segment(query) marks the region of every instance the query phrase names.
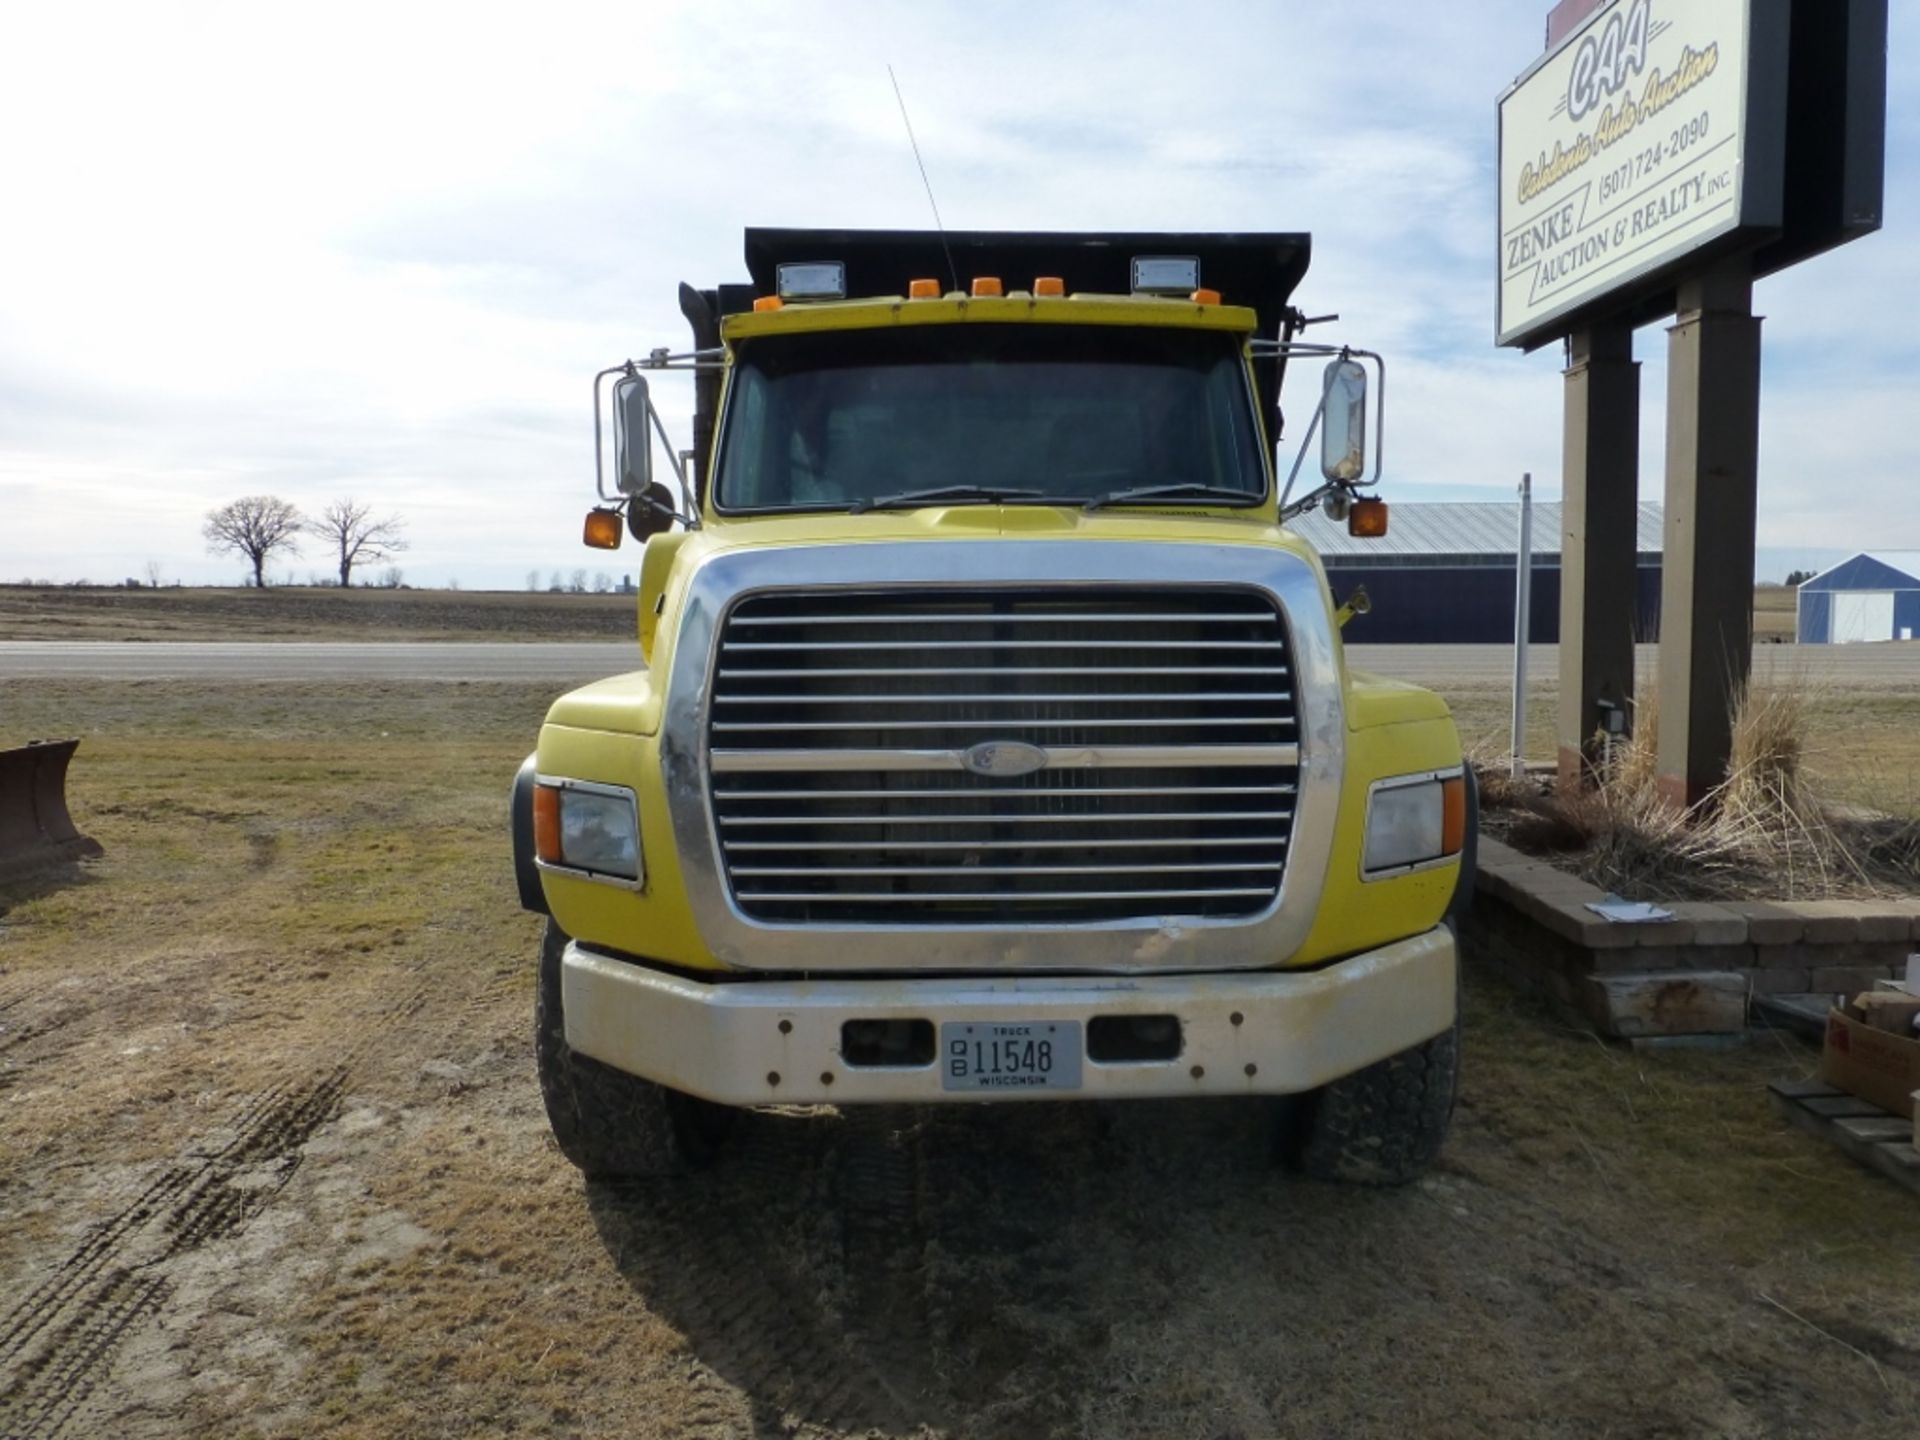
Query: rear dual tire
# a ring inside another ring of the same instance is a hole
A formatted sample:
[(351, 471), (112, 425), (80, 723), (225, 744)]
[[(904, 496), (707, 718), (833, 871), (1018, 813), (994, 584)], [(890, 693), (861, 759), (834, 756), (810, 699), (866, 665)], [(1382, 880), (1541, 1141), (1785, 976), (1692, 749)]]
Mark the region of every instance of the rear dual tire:
[(680, 1174), (713, 1162), (737, 1112), (604, 1065), (572, 1050), (566, 1041), (560, 963), (569, 937), (549, 919), (543, 941), (536, 998), (535, 1047), (538, 1076), (550, 1127), (562, 1154), (591, 1180), (658, 1178)]

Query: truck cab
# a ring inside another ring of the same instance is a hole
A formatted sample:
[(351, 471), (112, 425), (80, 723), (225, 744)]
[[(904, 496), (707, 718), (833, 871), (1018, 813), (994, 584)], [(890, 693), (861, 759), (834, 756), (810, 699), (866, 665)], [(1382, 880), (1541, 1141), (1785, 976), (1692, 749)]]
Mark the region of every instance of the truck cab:
[[(1307, 267), (1306, 236), (1064, 235), (749, 230), (749, 285), (681, 291), (696, 345), (610, 368), (614, 473), (586, 527), (589, 544), (641, 539), (635, 669), (559, 697), (513, 787), (514, 854), (523, 904), (548, 916), (535, 1019), (540, 1079), (560, 1149), (589, 1175), (662, 1176), (722, 1157), (728, 1118), (748, 1106), (1283, 1096), (1276, 1151), (1316, 1175), (1389, 1184), (1416, 1176), (1443, 1142), (1457, 1074), (1457, 958), (1449, 917), (1471, 883), (1474, 801), (1453, 722), (1434, 694), (1348, 670), (1337, 606), (1316, 555), (1284, 522), (1309, 503), (1383, 525), (1386, 507), (1367, 493), (1364, 353), (1304, 342), (1291, 294)], [(1304, 388), (1322, 452), (1318, 487), (1294, 501), (1276, 451), (1286, 369), (1306, 356), (1330, 361)], [(694, 447), (678, 454), (650, 398), (648, 371), (694, 372)], [(654, 479), (657, 448), (679, 486)]]

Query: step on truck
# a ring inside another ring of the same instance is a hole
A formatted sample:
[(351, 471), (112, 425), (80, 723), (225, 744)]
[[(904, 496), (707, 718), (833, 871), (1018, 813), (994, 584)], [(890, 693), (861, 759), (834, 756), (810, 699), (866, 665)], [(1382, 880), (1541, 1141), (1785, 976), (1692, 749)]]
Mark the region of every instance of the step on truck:
[[(535, 1007), (538, 1074), (559, 1149), (590, 1176), (664, 1176), (721, 1158), (728, 1121), (743, 1107), (1242, 1097), (1274, 1115), (1276, 1153), (1315, 1176), (1385, 1184), (1411, 1180), (1439, 1151), (1452, 1111), (1458, 1060), (1456, 911), (1470, 887), (1476, 802), (1452, 718), (1435, 694), (1350, 669), (1341, 630), (1365, 596), (1336, 603), (1316, 554), (1286, 524), (1312, 505), (1378, 535), (1384, 363), (1372, 353), (1301, 338), (1313, 320), (1291, 303), (1310, 256), (1307, 235), (927, 233), (748, 229), (748, 283), (679, 289), (694, 344), (612, 366), (594, 379), (597, 487), (583, 538), (604, 549), (639, 540), (637, 667), (558, 698), (512, 790), (513, 845), (521, 903), (547, 917)], [(692, 446), (677, 449), (648, 389), (651, 373), (691, 372)], [(1309, 418), (1292, 465), (1278, 446), (1290, 363)], [(1317, 435), (1319, 472), (1297, 480)]]

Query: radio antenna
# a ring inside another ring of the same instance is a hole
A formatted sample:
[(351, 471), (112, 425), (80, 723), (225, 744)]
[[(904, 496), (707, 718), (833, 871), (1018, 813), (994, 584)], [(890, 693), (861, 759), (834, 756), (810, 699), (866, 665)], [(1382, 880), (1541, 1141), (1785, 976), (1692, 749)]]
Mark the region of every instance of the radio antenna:
[(957, 292), (960, 288), (957, 271), (924, 162), (917, 144), (900, 87), (893, 68), (889, 62), (887, 68), (915, 159), (920, 172), (949, 269), (953, 290)]

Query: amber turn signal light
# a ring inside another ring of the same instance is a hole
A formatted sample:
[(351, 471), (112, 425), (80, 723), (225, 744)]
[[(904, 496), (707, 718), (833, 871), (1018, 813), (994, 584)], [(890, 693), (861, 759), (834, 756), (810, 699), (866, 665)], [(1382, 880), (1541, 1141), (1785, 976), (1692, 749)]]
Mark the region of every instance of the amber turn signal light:
[(929, 299), (938, 298), (940, 294), (939, 280), (931, 278), (910, 279), (908, 294), (909, 299)]
[(1063, 297), (1065, 293), (1064, 278), (1056, 276), (1042, 276), (1034, 278), (1033, 293), (1036, 297)]
[(1442, 855), (1449, 856), (1460, 853), (1464, 848), (1467, 822), (1466, 783), (1465, 776), (1456, 776), (1442, 780)]
[(1221, 301), (1221, 293), (1217, 290), (1206, 288), (1199, 288), (1191, 292), (1190, 298), (1191, 302), (1197, 305), (1219, 305)]
[(762, 296), (756, 298), (753, 303), (753, 309), (756, 313), (776, 311), (782, 309), (784, 304), (783, 300), (777, 296)]
[(563, 859), (560, 818), (560, 792), (557, 786), (541, 784), (535, 786), (533, 796), (534, 846), (537, 859), (550, 864), (560, 864)]
[(1388, 532), (1389, 507), (1386, 502), (1376, 499), (1356, 499), (1351, 504), (1348, 515), (1348, 527), (1350, 536), (1365, 538), (1383, 538)]
[(997, 298), (1003, 296), (1003, 288), (1001, 279), (997, 277), (976, 277), (972, 282), (972, 296), (976, 298)]
[(623, 521), (619, 511), (611, 509), (596, 508), (587, 512), (583, 533), (583, 542), (587, 547), (606, 550), (617, 550), (622, 542)]

